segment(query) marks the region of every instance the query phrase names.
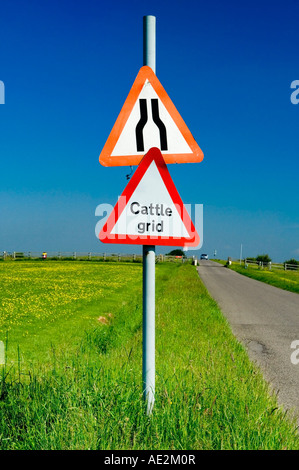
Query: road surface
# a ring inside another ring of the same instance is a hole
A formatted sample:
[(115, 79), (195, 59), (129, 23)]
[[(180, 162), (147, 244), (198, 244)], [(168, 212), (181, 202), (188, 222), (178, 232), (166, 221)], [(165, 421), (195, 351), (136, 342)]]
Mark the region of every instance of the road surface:
[[(287, 409), (291, 410), (299, 417), (299, 363), (294, 365), (294, 354), (299, 360), (299, 294), (289, 292), (249, 278), (224, 267), (216, 262), (201, 260), (197, 269), (200, 277), (212, 297), (216, 300), (224, 315), (230, 323), (233, 332), (237, 339), (246, 346), (250, 359), (258, 364), (266, 380), (271, 384), (273, 389), (277, 394), (278, 403)], [(291, 348), (291, 344), (294, 340), (298, 341), (296, 348)]]

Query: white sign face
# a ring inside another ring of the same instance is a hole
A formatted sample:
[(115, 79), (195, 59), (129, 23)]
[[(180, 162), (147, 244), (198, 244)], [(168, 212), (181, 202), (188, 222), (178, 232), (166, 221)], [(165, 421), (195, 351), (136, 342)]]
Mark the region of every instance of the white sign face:
[(174, 204), (158, 170), (154, 160), (150, 165), (139, 184), (127, 203), (117, 222), (111, 232), (112, 235), (123, 235), (130, 236), (141, 235), (154, 236), (177, 237), (188, 237), (189, 235), (179, 213), (179, 208)]
[(192, 154), (192, 151), (185, 139), (149, 81), (147, 79), (118, 140), (111, 154), (111, 157), (121, 155), (126, 156), (144, 154), (152, 147), (158, 147), (165, 155), (174, 153), (181, 154)]

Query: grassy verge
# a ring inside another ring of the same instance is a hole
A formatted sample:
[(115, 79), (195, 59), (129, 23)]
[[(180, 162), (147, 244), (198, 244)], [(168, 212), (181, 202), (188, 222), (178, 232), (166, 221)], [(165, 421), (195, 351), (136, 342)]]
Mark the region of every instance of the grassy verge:
[[(297, 293), (299, 293), (299, 271), (295, 271), (279, 269), (272, 267), (270, 271), (268, 268), (261, 268), (256, 265), (252, 265), (248, 264), (246, 268), (238, 262), (231, 262), (233, 263), (228, 267), (233, 270), (249, 277), (269, 284), (282, 289)], [(222, 264), (226, 264), (225, 261), (216, 260)]]
[[(49, 354), (52, 360), (38, 364), (39, 356), (28, 351), (23, 356), (23, 360), (11, 370), (7, 365), (3, 370), (0, 385), (0, 449), (184, 449), (299, 449), (299, 444), (294, 422), (289, 421), (272, 396), (260, 373), (248, 359), (245, 349), (236, 341), (225, 319), (199, 279), (195, 268), (190, 265), (161, 264), (156, 267), (156, 398), (153, 416), (146, 416), (142, 395), (142, 303), (140, 286), (141, 270), (137, 264), (134, 272), (122, 271), (126, 283), (111, 290), (112, 300), (107, 292), (100, 302), (106, 322), (96, 322), (95, 305), (82, 298), (75, 315), (68, 314), (73, 323), (72, 341), (63, 344), (72, 344), (70, 348), (60, 347), (59, 337)], [(120, 301), (129, 285), (133, 288), (125, 301)], [(84, 328), (79, 320), (82, 315), (89, 319)], [(53, 309), (56, 318), (63, 317), (63, 311)], [(57, 329), (66, 328), (66, 324), (58, 321)], [(66, 271), (64, 280), (74, 275)], [(35, 369), (28, 367), (27, 356)], [(50, 321), (44, 328), (54, 328)], [(78, 321), (77, 336), (75, 330), (76, 316)], [(19, 350), (26, 344), (26, 336)], [(119, 267), (114, 265), (116, 274)]]

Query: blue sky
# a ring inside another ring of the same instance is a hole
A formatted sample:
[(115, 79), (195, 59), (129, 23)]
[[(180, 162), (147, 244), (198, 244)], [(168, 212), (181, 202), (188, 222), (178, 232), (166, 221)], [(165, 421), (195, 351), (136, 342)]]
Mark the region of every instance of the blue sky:
[[(283, 261), (292, 257), (299, 259), (299, 227), (298, 204), (299, 106), (291, 103), (291, 82), (299, 79), (298, 44), (299, 0), (238, 2), (234, 1), (128, 1), (6, 0), (1, 3), (0, 28), (0, 79), (5, 83), (5, 104), (0, 106), (0, 148), (1, 170), (0, 195), (0, 250), (13, 251), (86, 251), (141, 252), (141, 247), (104, 245), (95, 238), (95, 210), (98, 204), (107, 203), (114, 205), (127, 183), (128, 167), (104, 168), (99, 163), (98, 158), (142, 63), (142, 24), (144, 15), (156, 15), (157, 29), (156, 73), (205, 155), (204, 160), (196, 164), (169, 165), (169, 171), (185, 204), (203, 204), (204, 210), (202, 251), (212, 256), (215, 248), (218, 256), (238, 258), (242, 244), (244, 257), (267, 253), (276, 261)], [(157, 247), (157, 253), (169, 250)]]

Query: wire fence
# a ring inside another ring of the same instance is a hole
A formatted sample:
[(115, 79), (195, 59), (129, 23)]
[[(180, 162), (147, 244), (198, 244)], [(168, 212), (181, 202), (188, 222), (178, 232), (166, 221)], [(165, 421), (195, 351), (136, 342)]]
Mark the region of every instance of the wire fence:
[[(33, 260), (69, 260), (67, 261), (76, 260), (80, 261), (125, 262), (142, 262), (143, 257), (142, 254), (111, 253), (99, 252), (64, 252), (60, 251), (52, 252), (36, 252), (32, 251), (22, 252), (12, 252), (2, 251), (0, 254), (0, 259), (4, 261)], [(156, 262), (165, 262), (169, 261), (176, 262), (192, 262), (195, 264), (196, 257), (176, 256), (162, 254), (156, 255)]]

